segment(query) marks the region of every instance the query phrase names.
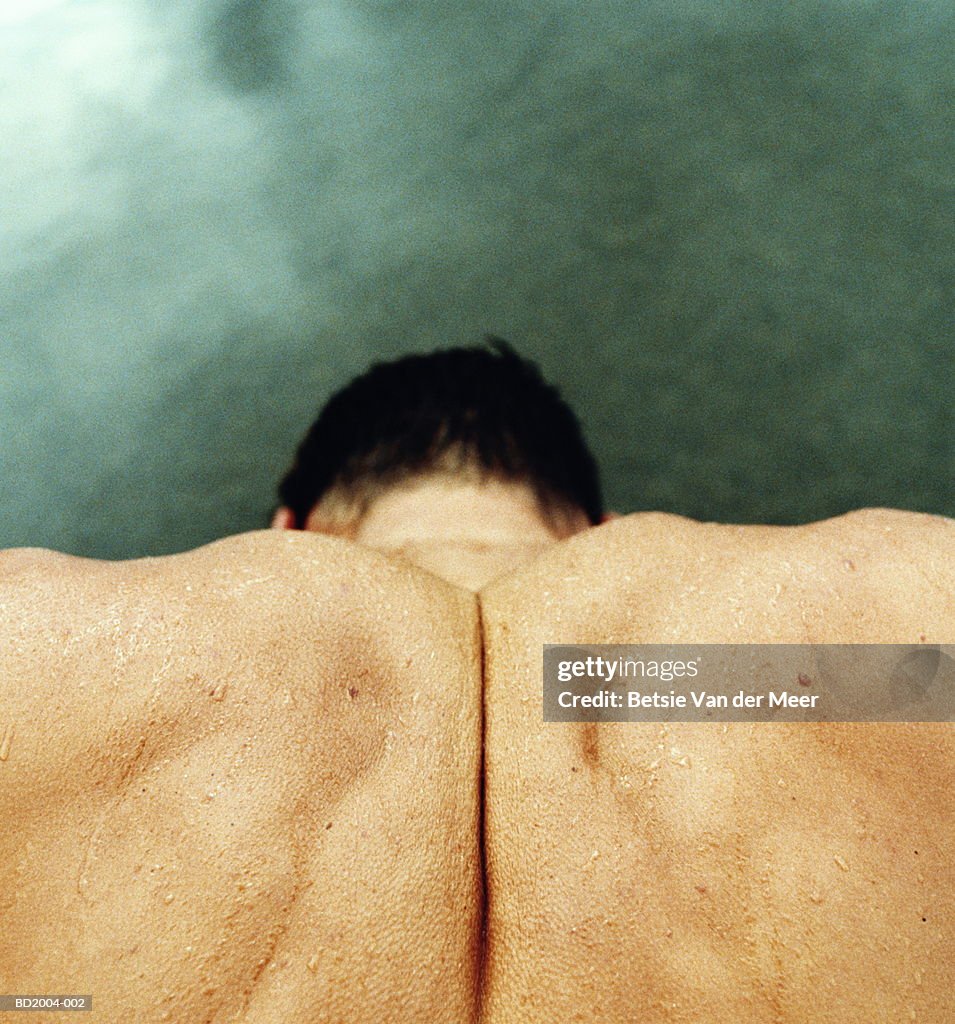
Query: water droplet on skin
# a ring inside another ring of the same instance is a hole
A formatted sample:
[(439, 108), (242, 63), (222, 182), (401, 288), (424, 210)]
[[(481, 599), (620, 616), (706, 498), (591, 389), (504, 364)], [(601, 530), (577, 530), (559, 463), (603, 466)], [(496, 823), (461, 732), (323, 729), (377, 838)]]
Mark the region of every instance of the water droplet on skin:
[(816, 904), (820, 904), (825, 900), (818, 892), (812, 892), (809, 897), (811, 901)]
[(5, 727), (0, 738), (0, 762), (6, 762), (8, 758), (14, 732), (14, 727), (12, 724)]
[(167, 905), (168, 904), (172, 903), (174, 898), (172, 894), (165, 894), (164, 901)]
[(834, 855), (833, 859), (836, 864), (842, 871), (847, 872), (850, 870), (848, 865), (846, 861), (839, 855)]
[(318, 957), (313, 955), (307, 962), (307, 968), (311, 973), (317, 971), (318, 963)]
[(222, 701), (226, 694), (228, 687), (228, 682), (220, 682), (213, 685), (211, 689), (208, 692), (212, 700), (217, 701)]

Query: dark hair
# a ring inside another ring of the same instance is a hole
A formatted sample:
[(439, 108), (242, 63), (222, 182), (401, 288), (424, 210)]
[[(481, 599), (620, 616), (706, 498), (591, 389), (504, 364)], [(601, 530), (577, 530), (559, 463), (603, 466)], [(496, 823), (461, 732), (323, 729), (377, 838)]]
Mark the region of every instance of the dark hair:
[(487, 347), (456, 348), (376, 364), (330, 398), (300, 445), (295, 462), (279, 486), (280, 501), (292, 511), (297, 526), (302, 527), (311, 509), (334, 488), (359, 501), (414, 475), (447, 468), (450, 458), (460, 468), (476, 468), (484, 476), (528, 482), (546, 514), (580, 509), (593, 525), (601, 521), (603, 510), (597, 466), (584, 441), (578, 420), (554, 387), (545, 382), (536, 364), (519, 356), (505, 340), (487, 336)]

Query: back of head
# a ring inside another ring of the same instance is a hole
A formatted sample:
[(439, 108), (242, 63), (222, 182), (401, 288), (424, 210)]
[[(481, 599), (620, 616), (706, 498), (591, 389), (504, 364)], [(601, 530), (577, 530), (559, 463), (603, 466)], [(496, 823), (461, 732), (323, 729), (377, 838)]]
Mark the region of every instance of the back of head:
[(375, 364), (330, 399), (300, 445), (294, 464), (279, 486), (279, 495), (301, 529), (313, 508), (320, 506), (324, 520), (344, 529), (361, 518), (372, 502), (388, 489), (430, 475), (445, 474), (471, 481), (494, 480), (525, 483), (533, 489), (543, 515), (556, 523), (581, 511), (593, 525), (601, 521), (603, 511), (597, 467), (575, 416), (554, 387), (546, 383), (535, 364), (521, 357), (502, 339), (488, 338), (486, 347), (457, 348)]

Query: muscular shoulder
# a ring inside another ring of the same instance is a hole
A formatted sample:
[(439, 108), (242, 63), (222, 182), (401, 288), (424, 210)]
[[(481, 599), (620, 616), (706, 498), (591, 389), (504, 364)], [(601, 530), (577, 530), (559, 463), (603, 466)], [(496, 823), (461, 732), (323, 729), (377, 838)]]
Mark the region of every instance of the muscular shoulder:
[(319, 621), (326, 631), (341, 624), (374, 621), (381, 630), (415, 628), (415, 623), (472, 614), (471, 596), (409, 566), (397, 565), (372, 550), (318, 534), (267, 530), (229, 537), (177, 555), (112, 562), (92, 560), (38, 549), (16, 549), (0, 552), (0, 622), (8, 631), (56, 624), (67, 630), (95, 618), (104, 629), (103, 614), (140, 618), (125, 624), (155, 630), (191, 614), (240, 622), (246, 631), (254, 622), (259, 625), (247, 638), (253, 644), (265, 628), (291, 630)]
[(636, 641), (737, 642), (950, 642), (955, 597), (955, 522), (942, 517), (887, 509), (866, 509), (802, 526), (746, 526), (698, 522), (671, 514), (637, 513), (582, 533), (555, 547), (521, 573), (496, 583), (481, 593), (486, 617), (511, 616), (519, 607), (569, 642)]
[(235, 614), (255, 610), (260, 604), (281, 602), (287, 617), (316, 613), (352, 617), (366, 608), (379, 617), (384, 607), (394, 606), (393, 593), (398, 592), (422, 614), (463, 611), (470, 603), (466, 594), (410, 567), (396, 565), (370, 549), (314, 533), (266, 530), (232, 536), (177, 555), (109, 562), (77, 557), (40, 549), (13, 549), (0, 552), (0, 586), (5, 610), (10, 611), (9, 601), (20, 602), (11, 610), (21, 615), (36, 607), (50, 608), (59, 602), (58, 612), (82, 617), (86, 601), (100, 599), (116, 605), (127, 599), (173, 606), (173, 602), (201, 602), (226, 605)]
[(156, 707), (169, 722), (187, 718), (211, 693), (215, 700), (226, 686), (245, 697), (216, 707), (265, 705), (275, 694), (298, 690), (340, 705), (334, 690), (360, 674), (383, 704), (422, 676), (459, 675), (478, 661), (476, 608), (473, 596), (415, 569), (396, 565), (374, 552), (315, 534), (263, 531), (231, 537), (182, 554), (120, 562), (103, 562), (30, 549), (0, 554), (0, 711), (5, 722), (38, 722), (39, 734), (60, 735), (62, 753), (101, 738), (108, 721), (150, 720)]
[(230, 538), (181, 555), (114, 564), (36, 552), (11, 553), (0, 564), (0, 817), (12, 825), (0, 833), (0, 983), (9, 991), (41, 991), (50, 976), (106, 993), (119, 1018), (244, 1021), (302, 1019), (322, 1005), (337, 1019), (465, 1020), (475, 984), (470, 960), (480, 907), (475, 846), (480, 732), (480, 650), (475, 596), (353, 545), (316, 535), (267, 531)]

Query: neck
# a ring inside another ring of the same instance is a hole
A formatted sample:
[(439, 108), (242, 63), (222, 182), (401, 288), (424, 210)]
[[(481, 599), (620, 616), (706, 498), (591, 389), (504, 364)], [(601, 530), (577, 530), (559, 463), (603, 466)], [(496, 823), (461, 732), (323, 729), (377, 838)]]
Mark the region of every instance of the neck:
[(524, 484), (494, 481), (475, 483), (440, 477), (433, 477), (392, 489), (373, 502), (355, 530), (353, 540), (419, 566), (459, 586), (475, 591), (498, 575), (528, 561), (550, 545), (586, 527), (586, 520), (581, 514), (563, 526), (554, 525), (542, 514), (533, 491)]

